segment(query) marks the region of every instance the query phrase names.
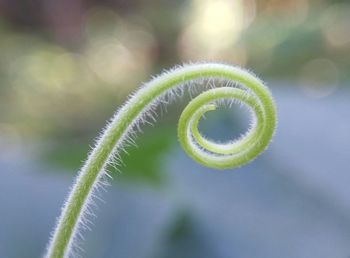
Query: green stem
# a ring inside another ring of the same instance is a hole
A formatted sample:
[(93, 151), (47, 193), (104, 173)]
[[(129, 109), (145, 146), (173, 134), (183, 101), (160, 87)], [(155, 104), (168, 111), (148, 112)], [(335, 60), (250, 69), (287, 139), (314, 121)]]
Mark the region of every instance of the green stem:
[[(208, 64), (186, 65), (167, 72), (152, 80), (139, 89), (115, 115), (102, 134), (81, 170), (65, 204), (47, 252), (46, 257), (53, 258), (58, 258), (71, 256), (79, 228), (84, 225), (87, 211), (95, 190), (97, 189), (102, 178), (106, 174), (105, 168), (115, 155), (122, 149), (123, 145), (133, 133), (134, 128), (150, 115), (156, 105), (165, 97), (165, 93), (177, 88), (192, 84), (199, 80), (208, 79), (216, 79), (238, 84), (245, 89), (230, 87), (214, 88), (199, 95), (190, 102), (181, 115), (178, 127), (178, 135), (180, 143), (188, 155), (201, 164), (213, 168), (222, 169), (238, 167), (252, 160), (266, 148), (272, 137), (276, 126), (276, 108), (270, 92), (259, 79), (247, 71), (240, 68), (222, 64)], [(198, 123), (202, 115), (206, 112), (215, 109), (216, 105), (220, 99), (233, 99), (246, 105), (253, 111), (255, 120), (252, 126), (245, 135), (236, 141), (223, 144), (213, 142), (203, 137), (198, 131)]]

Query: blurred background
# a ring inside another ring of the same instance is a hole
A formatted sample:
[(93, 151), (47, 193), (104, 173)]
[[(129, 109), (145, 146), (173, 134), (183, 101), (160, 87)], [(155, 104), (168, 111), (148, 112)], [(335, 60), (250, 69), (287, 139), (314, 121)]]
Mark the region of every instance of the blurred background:
[[(0, 0), (0, 258), (39, 257), (44, 253), (49, 237), (68, 191), (95, 137), (120, 104), (141, 84), (160, 72), (177, 64), (200, 61), (216, 61), (235, 64), (251, 69), (270, 86), (278, 106), (279, 120), (277, 133), (269, 149), (252, 163), (239, 169), (219, 172), (200, 166), (184, 154), (176, 139), (176, 122), (189, 96), (170, 105), (154, 127), (144, 126), (144, 132), (137, 140), (138, 148), (128, 147), (129, 155), (123, 154), (124, 162), (121, 173), (114, 171), (110, 187), (101, 196), (105, 203), (99, 202), (92, 232), (85, 232), (85, 241), (81, 243), (83, 257), (181, 258), (238, 258), (251, 257), (350, 258), (350, 166), (348, 161), (350, 152), (350, 5), (349, 1), (319, 0), (158, 0), (154, 1), (126, 0), (36, 0)], [(235, 106), (214, 112), (201, 122), (200, 129), (209, 137), (219, 140), (233, 139), (246, 130), (249, 122), (247, 111)]]

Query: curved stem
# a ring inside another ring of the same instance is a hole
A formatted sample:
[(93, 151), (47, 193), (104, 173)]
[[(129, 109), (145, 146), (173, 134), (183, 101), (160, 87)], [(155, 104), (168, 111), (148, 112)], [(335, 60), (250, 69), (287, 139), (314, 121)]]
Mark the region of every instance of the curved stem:
[[(250, 73), (240, 68), (222, 64), (193, 64), (174, 69), (161, 75), (147, 83), (137, 91), (113, 117), (101, 135), (80, 172), (65, 204), (49, 246), (46, 257), (54, 258), (69, 257), (71, 253), (79, 227), (83, 225), (87, 209), (94, 192), (98, 186), (101, 179), (106, 173), (104, 169), (111, 160), (114, 155), (118, 153), (133, 132), (134, 128), (147, 117), (155, 106), (165, 97), (167, 92), (174, 93), (172, 90), (180, 87), (184, 87), (204, 79), (215, 79), (238, 84), (245, 87), (245, 89), (231, 87), (215, 88), (201, 94), (191, 101), (182, 114), (179, 122), (178, 131), (179, 140), (185, 151), (198, 162), (206, 166), (222, 169), (240, 166), (252, 160), (265, 149), (273, 135), (276, 124), (276, 112), (274, 103), (269, 91), (260, 80)], [(210, 141), (199, 134), (197, 127), (200, 118), (205, 112), (215, 109), (219, 99), (228, 99), (234, 99), (250, 107), (255, 115), (255, 121), (247, 134), (237, 141), (221, 144)]]

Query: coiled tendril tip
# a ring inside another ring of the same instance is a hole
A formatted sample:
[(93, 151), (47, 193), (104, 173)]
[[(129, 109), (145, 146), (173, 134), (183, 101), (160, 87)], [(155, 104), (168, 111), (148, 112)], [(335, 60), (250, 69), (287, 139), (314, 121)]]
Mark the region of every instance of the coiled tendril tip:
[[(117, 111), (97, 142), (81, 170), (63, 208), (45, 257), (56, 258), (72, 256), (72, 251), (76, 245), (77, 233), (81, 228), (90, 212), (87, 212), (95, 191), (106, 172), (105, 167), (112, 162), (114, 156), (118, 156), (126, 140), (134, 135), (134, 127), (139, 125), (140, 121), (146, 121), (147, 117), (151, 117), (155, 106), (160, 103), (166, 102), (166, 92), (176, 95), (174, 90), (189, 87), (198, 82), (201, 87), (206, 79), (210, 82), (211, 86), (215, 80), (227, 81), (226, 87), (212, 88), (202, 93), (190, 101), (181, 114), (178, 125), (178, 135), (179, 141), (186, 153), (196, 161), (205, 166), (218, 169), (224, 169), (237, 167), (247, 163), (260, 154), (268, 145), (274, 133), (276, 124), (276, 108), (272, 97), (267, 87), (253, 74), (243, 69), (229, 65), (213, 63), (201, 63), (181, 66), (164, 73), (144, 85)], [(216, 102), (223, 99), (231, 99), (245, 105), (252, 110), (255, 122), (243, 137), (227, 143), (217, 143), (203, 137), (198, 130), (198, 124), (203, 114), (216, 109)], [(240, 87), (231, 87), (238, 84)]]

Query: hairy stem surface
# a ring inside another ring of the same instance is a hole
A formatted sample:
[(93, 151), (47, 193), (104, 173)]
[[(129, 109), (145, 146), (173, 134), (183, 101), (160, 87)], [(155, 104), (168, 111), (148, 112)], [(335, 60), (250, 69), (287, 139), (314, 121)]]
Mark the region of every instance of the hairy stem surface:
[[(245, 70), (229, 65), (204, 63), (183, 66), (164, 73), (142, 86), (115, 114), (101, 135), (80, 172), (65, 204), (47, 251), (46, 257), (57, 258), (72, 256), (80, 227), (84, 227), (85, 221), (94, 192), (98, 187), (101, 180), (106, 174), (105, 168), (120, 151), (124, 144), (134, 133), (135, 128), (139, 123), (152, 116), (155, 106), (163, 101), (169, 92), (174, 94), (174, 90), (189, 87), (199, 81), (208, 80), (219, 80), (227, 82), (229, 86), (211, 89), (200, 94), (190, 102), (181, 115), (178, 127), (178, 135), (180, 143), (188, 155), (201, 164), (212, 168), (223, 169), (238, 167), (252, 160), (266, 148), (273, 136), (276, 124), (276, 110), (274, 102), (268, 89), (257, 77)], [(215, 109), (222, 99), (230, 99), (248, 106), (253, 114), (253, 123), (247, 133), (237, 140), (226, 143), (217, 143), (203, 137), (198, 130), (198, 123), (204, 113)], [(232, 87), (237, 84), (240, 87)]]

